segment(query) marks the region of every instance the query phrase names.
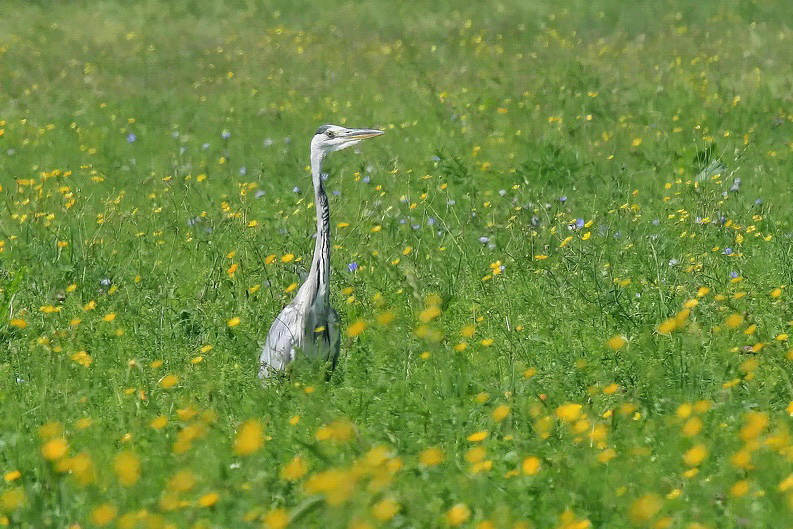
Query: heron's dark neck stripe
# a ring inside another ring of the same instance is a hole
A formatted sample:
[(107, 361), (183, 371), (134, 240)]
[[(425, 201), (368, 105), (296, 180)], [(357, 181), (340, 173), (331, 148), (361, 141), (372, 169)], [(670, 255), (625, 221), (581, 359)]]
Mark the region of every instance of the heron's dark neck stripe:
[(320, 295), (327, 297), (329, 292), (330, 258), (330, 214), (328, 198), (321, 178), (322, 155), (312, 157), (312, 175), (315, 194), (315, 203), (317, 218), (317, 231), (313, 259), (308, 281), (312, 282), (311, 289)]

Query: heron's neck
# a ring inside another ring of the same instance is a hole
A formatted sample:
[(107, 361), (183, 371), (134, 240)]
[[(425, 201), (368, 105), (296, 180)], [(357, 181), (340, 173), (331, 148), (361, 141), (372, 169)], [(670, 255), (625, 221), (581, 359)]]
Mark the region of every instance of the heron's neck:
[(316, 284), (318, 294), (326, 298), (329, 294), (330, 258), (330, 227), (328, 198), (322, 182), (322, 164), (324, 155), (321, 151), (311, 152), (311, 167), (315, 198), (315, 206), (317, 218), (317, 232), (313, 257), (307, 281)]

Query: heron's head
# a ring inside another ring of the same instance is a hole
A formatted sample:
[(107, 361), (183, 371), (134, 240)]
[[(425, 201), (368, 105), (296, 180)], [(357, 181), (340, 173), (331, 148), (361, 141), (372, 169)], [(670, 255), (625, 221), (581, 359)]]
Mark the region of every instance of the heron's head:
[(343, 149), (354, 145), (365, 139), (381, 135), (385, 131), (374, 129), (365, 129), (347, 128), (340, 126), (327, 124), (320, 126), (312, 140), (311, 145), (312, 150), (318, 150), (324, 153), (327, 153)]

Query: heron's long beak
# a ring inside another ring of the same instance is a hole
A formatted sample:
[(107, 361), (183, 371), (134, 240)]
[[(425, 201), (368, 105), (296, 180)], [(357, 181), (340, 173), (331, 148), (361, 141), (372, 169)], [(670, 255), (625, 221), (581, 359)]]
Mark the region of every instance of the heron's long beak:
[(375, 137), (384, 134), (384, 131), (376, 129), (349, 129), (343, 134), (344, 140), (357, 141), (361, 141), (359, 140)]

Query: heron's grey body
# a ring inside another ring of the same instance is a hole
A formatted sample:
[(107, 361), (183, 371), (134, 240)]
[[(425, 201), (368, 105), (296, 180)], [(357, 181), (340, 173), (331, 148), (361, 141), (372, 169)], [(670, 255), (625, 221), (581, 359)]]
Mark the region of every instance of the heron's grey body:
[(284, 308), (271, 325), (260, 358), (259, 378), (267, 378), (282, 370), (300, 354), (311, 360), (330, 363), (334, 368), (338, 357), (340, 340), (338, 315), (330, 304), (329, 293), (330, 261), (330, 225), (328, 200), (322, 181), (322, 162), (326, 154), (356, 144), (363, 139), (381, 135), (382, 131), (371, 129), (349, 129), (333, 125), (323, 125), (318, 130), (311, 142), (311, 168), (317, 217), (317, 231), (313, 257), (308, 275), (292, 302)]

